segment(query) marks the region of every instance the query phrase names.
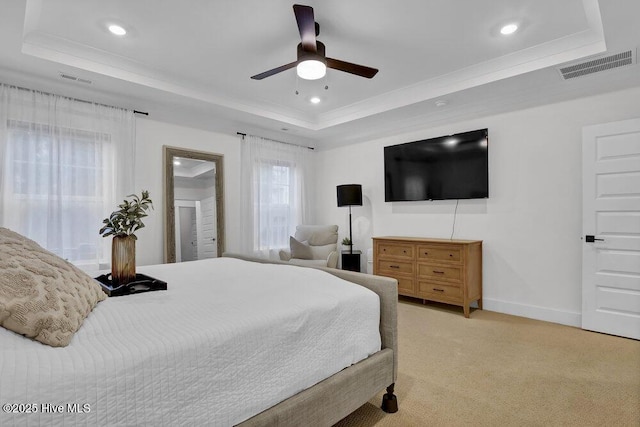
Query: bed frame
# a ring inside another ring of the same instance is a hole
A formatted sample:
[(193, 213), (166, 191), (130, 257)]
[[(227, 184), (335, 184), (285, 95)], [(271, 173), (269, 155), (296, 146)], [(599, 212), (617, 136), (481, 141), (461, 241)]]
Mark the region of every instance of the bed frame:
[[(383, 397), (382, 410), (391, 414), (398, 411), (397, 399), (394, 393), (394, 386), (397, 376), (397, 280), (389, 278), (328, 268), (318, 268), (338, 277), (365, 287), (379, 295), (381, 307), (380, 320), (381, 350), (367, 358), (337, 373), (315, 385), (287, 399), (239, 424), (242, 427), (303, 425), (332, 426), (367, 402), (378, 393), (386, 388), (387, 393)], [(248, 257), (239, 254), (225, 253), (223, 257), (232, 257), (262, 263), (288, 264), (282, 262)]]

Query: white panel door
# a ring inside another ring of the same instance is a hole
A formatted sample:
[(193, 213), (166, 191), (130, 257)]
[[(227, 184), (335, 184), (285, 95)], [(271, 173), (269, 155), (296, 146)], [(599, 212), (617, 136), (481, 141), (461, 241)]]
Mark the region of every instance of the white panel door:
[(582, 327), (586, 329), (640, 340), (640, 118), (618, 122), (591, 126), (583, 128), (583, 281)]
[(203, 254), (201, 259), (208, 258), (213, 258), (217, 257), (217, 248), (216, 209), (215, 196), (214, 196), (201, 200), (202, 223), (203, 233)]

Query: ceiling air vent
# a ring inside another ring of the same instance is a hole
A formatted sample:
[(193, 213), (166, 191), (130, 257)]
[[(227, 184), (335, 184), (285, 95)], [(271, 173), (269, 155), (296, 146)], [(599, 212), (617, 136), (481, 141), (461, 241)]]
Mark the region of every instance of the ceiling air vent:
[(626, 51), (593, 59), (587, 61), (566, 66), (558, 69), (563, 79), (566, 80), (572, 79), (603, 71), (635, 64), (636, 62), (636, 52), (634, 48)]
[(75, 76), (64, 73), (59, 73), (59, 76), (63, 79), (72, 80), (70, 81), (75, 81), (86, 84), (92, 84), (92, 80), (85, 79)]
[(632, 65), (636, 62), (636, 58), (635, 49), (631, 49), (626, 51), (594, 59), (588, 61), (567, 66), (558, 69), (563, 79), (566, 80), (579, 77), (615, 68)]

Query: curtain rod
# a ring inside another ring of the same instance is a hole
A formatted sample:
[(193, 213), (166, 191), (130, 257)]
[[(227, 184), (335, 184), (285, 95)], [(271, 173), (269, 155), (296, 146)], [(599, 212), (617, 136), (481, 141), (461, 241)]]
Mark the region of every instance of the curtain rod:
[[(265, 139), (266, 139), (271, 141), (294, 146), (305, 148), (312, 150), (316, 150), (315, 149), (314, 147), (300, 145), (292, 143), (281, 141), (276, 140), (269, 138), (259, 137)], [(237, 135), (241, 135), (244, 138), (248, 134), (237, 131)], [(252, 135), (250, 136), (254, 136), (256, 135)]]
[[(80, 102), (93, 104), (111, 108), (118, 108), (127, 109), (122, 107), (118, 107), (101, 103), (86, 100), (68, 96), (51, 93), (40, 90), (32, 89), (14, 85), (3, 84), (10, 87), (14, 87), (20, 90), (33, 91), (43, 93), (49, 95), (58, 96)], [(133, 110), (133, 114), (139, 114), (149, 116), (148, 112), (139, 111), (137, 110)]]

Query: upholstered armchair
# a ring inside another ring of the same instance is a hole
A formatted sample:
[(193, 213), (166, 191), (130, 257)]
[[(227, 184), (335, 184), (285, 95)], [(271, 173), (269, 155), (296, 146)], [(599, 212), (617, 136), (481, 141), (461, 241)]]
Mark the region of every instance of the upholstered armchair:
[(296, 227), (295, 235), (290, 238), (290, 250), (282, 249), (279, 253), (280, 259), (296, 265), (309, 266), (320, 266), (333, 268), (337, 268), (338, 260), (337, 244), (338, 236), (338, 225), (300, 225)]

